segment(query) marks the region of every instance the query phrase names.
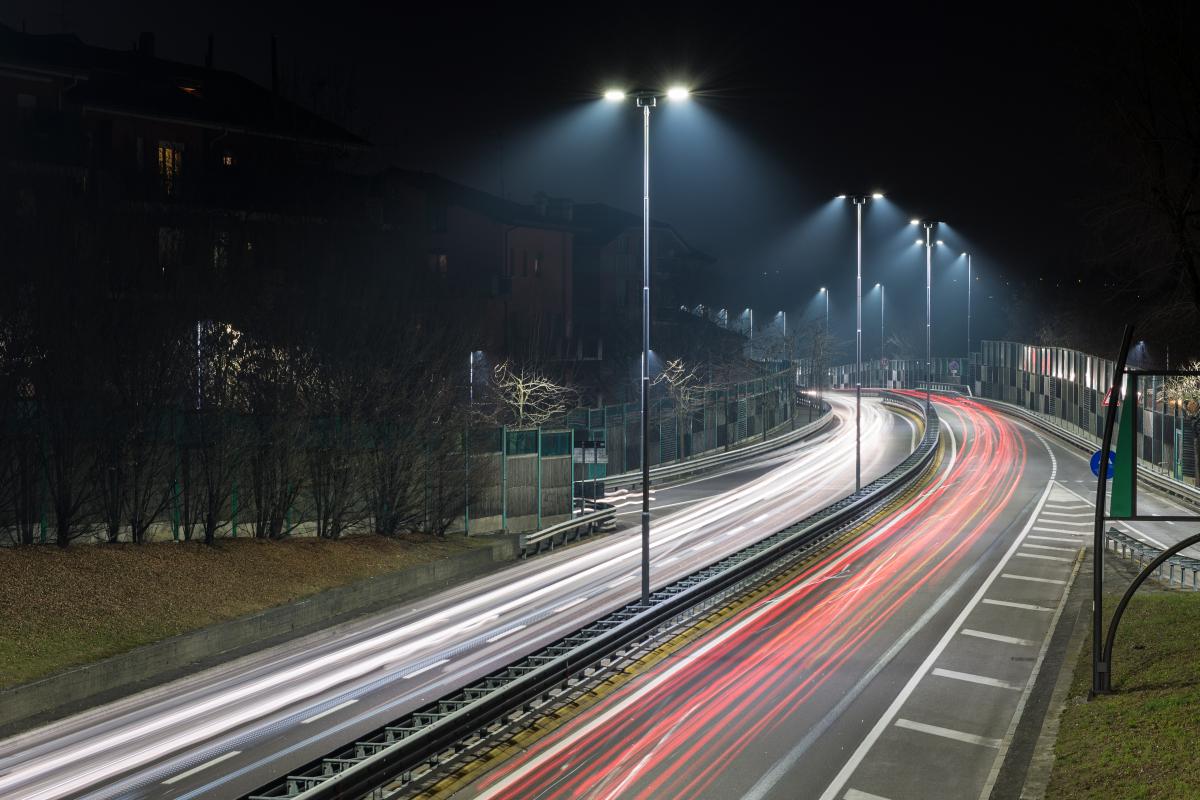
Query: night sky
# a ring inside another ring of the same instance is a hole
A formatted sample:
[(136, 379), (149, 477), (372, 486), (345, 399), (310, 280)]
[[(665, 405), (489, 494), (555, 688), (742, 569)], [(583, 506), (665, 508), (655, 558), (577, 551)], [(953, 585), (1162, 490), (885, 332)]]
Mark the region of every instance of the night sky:
[[(649, 12), (633, 4), (503, 5), (480, 11), (465, 4), (248, 3), (217, 0), (195, 3), (0, 0), (0, 21), (35, 32), (71, 31), (94, 45), (128, 48), (141, 30), (155, 31), (159, 56), (200, 63), (209, 31), (216, 35), (215, 63), (269, 85), (269, 34), (276, 34), (288, 94), (336, 117), (378, 145), (375, 161), (434, 171), (526, 203), (535, 190), (639, 210), (641, 121), (632, 105), (617, 109), (597, 101), (604, 87), (661, 87), (679, 80), (699, 93), (688, 106), (661, 108), (654, 118), (653, 215), (674, 225), (690, 243), (718, 258), (724, 285), (697, 287), (697, 301), (809, 310), (817, 286), (830, 284), (838, 317), (849, 323), (853, 285), (852, 210), (827, 206), (836, 193), (883, 189), (895, 206), (868, 214), (866, 287), (883, 278), (898, 314), (923, 311), (923, 255), (913, 244), (916, 229), (898, 230), (910, 214), (943, 219), (952, 226), (954, 252), (943, 255), (934, 288), (952, 303), (966, 280), (952, 263), (961, 248), (972, 250), (983, 298), (1004, 282), (1073, 282), (1092, 273), (1092, 221), (1106, 186), (1094, 128), (1104, 102), (1093, 75), (1092, 20), (1032, 5), (828, 3), (785, 11), (742, 4), (663, 4)], [(977, 335), (1003, 335), (1004, 316), (980, 303)]]

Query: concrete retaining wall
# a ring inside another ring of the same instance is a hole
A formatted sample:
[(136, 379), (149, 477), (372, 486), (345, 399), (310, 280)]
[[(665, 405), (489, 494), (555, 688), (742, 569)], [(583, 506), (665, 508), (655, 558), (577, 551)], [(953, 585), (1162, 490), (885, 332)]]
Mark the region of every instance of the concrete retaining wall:
[(74, 668), (37, 681), (0, 690), (0, 738), (213, 665), (383, 608), (431, 595), (451, 586), (493, 571), (498, 564), (516, 559), (518, 553), (517, 536), (502, 536), (489, 544), (458, 555), (322, 592), (308, 598), (156, 642), (104, 660)]

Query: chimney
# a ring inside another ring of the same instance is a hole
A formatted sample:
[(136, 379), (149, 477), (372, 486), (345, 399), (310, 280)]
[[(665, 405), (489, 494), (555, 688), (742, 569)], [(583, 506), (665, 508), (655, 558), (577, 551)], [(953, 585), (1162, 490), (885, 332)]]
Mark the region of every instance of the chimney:
[(152, 58), (155, 56), (155, 34), (152, 32), (140, 32), (138, 39), (138, 51), (143, 57)]
[(209, 33), (207, 39), (207, 46), (204, 64), (206, 68), (211, 69), (213, 66), (214, 44), (214, 37), (212, 33)]
[(279, 79), (277, 59), (277, 37), (272, 33), (270, 48), (271, 70), (271, 89), (273, 93), (278, 94), (279, 88)]

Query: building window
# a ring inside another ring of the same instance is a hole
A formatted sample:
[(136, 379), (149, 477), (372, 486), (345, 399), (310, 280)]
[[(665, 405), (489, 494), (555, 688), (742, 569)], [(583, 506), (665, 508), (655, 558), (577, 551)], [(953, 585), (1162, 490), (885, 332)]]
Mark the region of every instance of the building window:
[(181, 264), (182, 254), (182, 230), (168, 227), (159, 227), (157, 241), (158, 260), (161, 276), (165, 282), (173, 282)]
[(183, 146), (179, 143), (159, 141), (157, 151), (157, 166), (158, 172), (164, 192), (167, 196), (177, 196), (179, 189), (179, 183), (182, 167)]
[(228, 231), (218, 231), (214, 238), (212, 249), (212, 269), (215, 276), (222, 279), (227, 273), (229, 264), (230, 250), (230, 237)]
[(534, 277), (541, 277), (541, 267), (543, 259), (543, 252), (538, 252), (534, 258), (533, 265)]
[(221, 159), (222, 166), (227, 167), (231, 167), (235, 165), (235, 159), (232, 153), (228, 152), (224, 152)]
[(448, 275), (448, 256), (444, 253), (430, 253), (428, 257), (428, 264), (430, 271), (442, 276)]

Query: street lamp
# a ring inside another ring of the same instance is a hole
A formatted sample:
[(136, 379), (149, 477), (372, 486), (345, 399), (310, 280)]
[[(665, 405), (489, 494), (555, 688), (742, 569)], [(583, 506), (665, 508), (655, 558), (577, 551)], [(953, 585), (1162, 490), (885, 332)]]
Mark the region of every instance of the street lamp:
[(967, 287), (967, 348), (966, 357), (969, 363), (971, 351), (971, 336), (970, 332), (971, 322), (971, 304), (972, 282), (972, 275), (971, 254), (967, 252), (962, 253), (967, 259), (967, 268), (968, 272)]
[[(649, 207), (650, 187), (650, 123), (651, 109), (656, 106), (661, 93), (649, 91), (640, 91), (633, 94), (637, 107), (642, 109), (643, 123), (643, 297), (642, 308), (643, 348), (641, 364), (641, 427), (642, 505), (641, 519), (642, 543), (641, 585), (643, 605), (648, 605), (650, 597), (649, 563), (650, 557), (650, 494), (648, 416), (649, 377), (650, 299), (650, 219)], [(673, 101), (685, 100), (690, 93), (685, 87), (675, 86), (668, 89), (666, 97)], [(626, 100), (626, 93), (618, 89), (610, 89), (604, 93), (605, 101), (618, 102)]]
[(825, 305), (825, 333), (828, 337), (829, 329), (829, 296), (830, 294), (826, 287), (820, 287), (819, 293), (824, 293), (826, 302)]
[[(931, 355), (931, 255), (934, 244), (931, 234), (938, 223), (934, 221), (925, 221), (914, 219), (909, 222), (913, 225), (922, 225), (925, 232), (924, 238), (916, 240), (918, 245), (924, 244), (926, 252), (926, 352), (926, 381), (927, 385), (926, 410), (927, 415), (931, 407), (932, 362)], [(937, 245), (943, 244), (942, 240), (936, 240)]]
[(880, 289), (881, 295), (880, 321), (881, 329), (881, 362), (886, 356), (886, 345), (885, 322), (885, 286), (881, 283), (876, 283), (875, 287)]
[(862, 360), (862, 213), (864, 205), (871, 199), (882, 199), (882, 193), (875, 193), (871, 195), (840, 195), (839, 198), (849, 199), (855, 207), (856, 213), (856, 358), (855, 385), (856, 401), (855, 450), (855, 492), (861, 489), (861, 386)]

